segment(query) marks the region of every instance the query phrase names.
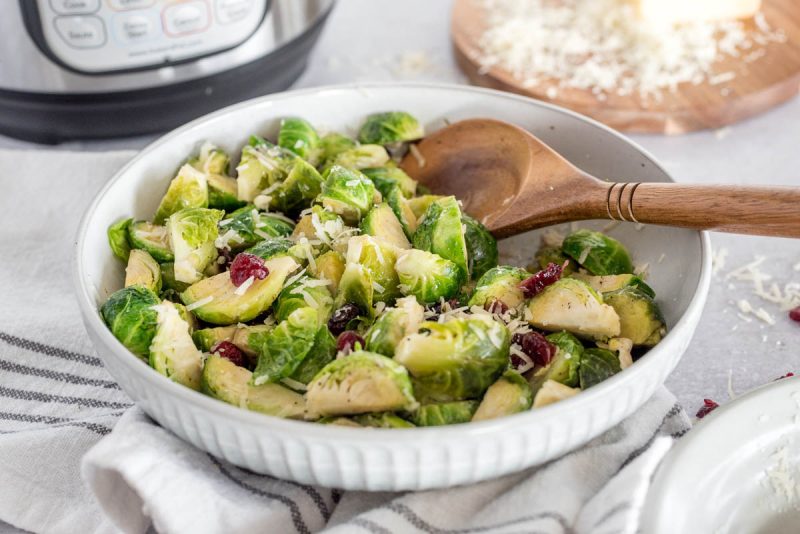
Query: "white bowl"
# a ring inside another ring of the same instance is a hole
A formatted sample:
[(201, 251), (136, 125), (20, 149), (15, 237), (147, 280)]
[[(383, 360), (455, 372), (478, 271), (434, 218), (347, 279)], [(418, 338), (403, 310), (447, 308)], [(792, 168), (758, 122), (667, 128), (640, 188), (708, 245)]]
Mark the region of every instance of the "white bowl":
[[(515, 95), (473, 87), (424, 84), (363, 84), (288, 92), (244, 102), (196, 120), (156, 140), (115, 175), (92, 202), (79, 228), (74, 275), (79, 303), (88, 332), (107, 369), (139, 406), (161, 425), (197, 447), (244, 468), (303, 483), (357, 490), (417, 490), (471, 483), (506, 474), (553, 459), (581, 445), (610, 428), (643, 404), (670, 373), (687, 347), (698, 322), (711, 279), (708, 236), (694, 231), (661, 227), (638, 229), (625, 223), (613, 231), (628, 246), (637, 261), (649, 263), (652, 282), (670, 330), (662, 342), (630, 368), (595, 387), (558, 404), (496, 420), (454, 426), (411, 429), (359, 429), (279, 419), (239, 409), (179, 385), (152, 370), (117, 341), (103, 323), (97, 309), (123, 283), (123, 264), (113, 257), (106, 240), (106, 227), (123, 217), (150, 218), (176, 168), (207, 139), (236, 154), (252, 132), (274, 137), (281, 117), (300, 115), (320, 127), (352, 132), (367, 113), (389, 110), (407, 110), (419, 118), (430, 132), (448, 121), (477, 117), (492, 117), (512, 122), (533, 132), (572, 162), (595, 175), (612, 180), (666, 182), (671, 178), (645, 151), (614, 131), (572, 112)], [(530, 260), (539, 240), (535, 231), (500, 246)]]

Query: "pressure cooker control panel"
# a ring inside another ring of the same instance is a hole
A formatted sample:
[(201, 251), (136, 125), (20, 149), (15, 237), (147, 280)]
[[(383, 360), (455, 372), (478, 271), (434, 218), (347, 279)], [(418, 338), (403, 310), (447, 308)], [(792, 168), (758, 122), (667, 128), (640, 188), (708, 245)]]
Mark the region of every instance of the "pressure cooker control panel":
[(99, 73), (159, 67), (198, 58), (235, 47), (250, 37), (261, 23), (269, 6), (269, 0), (36, 0), (42, 33), (48, 51), (59, 61), (74, 70), (89, 73)]

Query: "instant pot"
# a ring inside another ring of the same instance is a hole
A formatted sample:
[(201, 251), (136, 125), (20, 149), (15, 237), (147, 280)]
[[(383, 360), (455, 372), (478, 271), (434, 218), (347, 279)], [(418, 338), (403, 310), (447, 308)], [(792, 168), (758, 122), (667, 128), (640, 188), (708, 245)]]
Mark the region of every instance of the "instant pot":
[(0, 133), (29, 140), (52, 143), (75, 138), (100, 138), (149, 133), (169, 129), (229, 103), (286, 88), (302, 73), (311, 50), (332, 7), (334, 0), (4, 0), (0, 17)]

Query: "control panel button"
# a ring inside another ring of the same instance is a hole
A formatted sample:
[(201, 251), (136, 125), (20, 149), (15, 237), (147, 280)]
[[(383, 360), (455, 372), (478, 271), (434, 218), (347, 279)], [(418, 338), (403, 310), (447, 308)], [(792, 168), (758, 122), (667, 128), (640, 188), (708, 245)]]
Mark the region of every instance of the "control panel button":
[(113, 22), (115, 37), (123, 43), (136, 43), (145, 41), (156, 36), (160, 33), (159, 29), (152, 19), (144, 15), (134, 14), (119, 14), (114, 17)]
[(164, 9), (163, 16), (165, 31), (169, 36), (178, 36), (201, 31), (205, 29), (209, 26), (210, 19), (206, 2), (194, 0), (171, 5)]
[(56, 13), (65, 15), (84, 14), (89, 14), (98, 10), (100, 6), (100, 0), (50, 0), (51, 6)]
[(243, 19), (249, 15), (253, 7), (253, 0), (216, 0), (216, 17), (220, 24), (229, 24)]
[(62, 39), (69, 45), (75, 48), (93, 48), (101, 46), (106, 42), (106, 33), (104, 23), (99, 17), (93, 16), (63, 16), (56, 18), (54, 22), (57, 30)]
[(154, 5), (155, 0), (107, 0), (110, 7), (115, 10), (121, 11), (139, 9), (143, 9), (148, 8)]

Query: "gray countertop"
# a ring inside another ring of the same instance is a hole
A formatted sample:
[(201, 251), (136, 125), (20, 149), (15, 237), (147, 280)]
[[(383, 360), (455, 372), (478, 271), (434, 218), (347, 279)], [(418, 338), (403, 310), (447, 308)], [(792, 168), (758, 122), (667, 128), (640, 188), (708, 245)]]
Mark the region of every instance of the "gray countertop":
[[(690, 413), (695, 413), (705, 396), (723, 402), (729, 398), (729, 382), (738, 394), (791, 371), (800, 371), (800, 325), (791, 322), (784, 311), (752, 294), (747, 283), (725, 279), (725, 274), (760, 255), (767, 256), (760, 269), (772, 275), (781, 286), (793, 280), (800, 281), (800, 273), (792, 267), (800, 262), (800, 241), (711, 234), (714, 250), (727, 249), (727, 259), (714, 278), (706, 309), (692, 344), (667, 382), (668, 386)], [(398, 80), (416, 80), (465, 83), (452, 59), (448, 34), (450, 1), (408, 0), (397, 2), (390, 0), (347, 0), (339, 2), (312, 56), (307, 70), (294, 86), (298, 88), (357, 81)], [(762, 116), (717, 132), (702, 132), (679, 137), (633, 136), (635, 140), (656, 156), (677, 181), (704, 183), (724, 182), (746, 184), (800, 184), (797, 169), (800, 159), (797, 141), (800, 137), (800, 100), (796, 99)], [(57, 147), (72, 150), (138, 149), (147, 144), (153, 137), (134, 138), (84, 143), (67, 143)], [(770, 325), (752, 317), (750, 323), (739, 317), (735, 301), (745, 297), (755, 308), (762, 307), (775, 317), (776, 324)], [(0, 137), (0, 148), (49, 148)]]

